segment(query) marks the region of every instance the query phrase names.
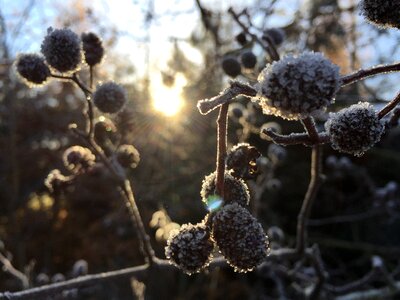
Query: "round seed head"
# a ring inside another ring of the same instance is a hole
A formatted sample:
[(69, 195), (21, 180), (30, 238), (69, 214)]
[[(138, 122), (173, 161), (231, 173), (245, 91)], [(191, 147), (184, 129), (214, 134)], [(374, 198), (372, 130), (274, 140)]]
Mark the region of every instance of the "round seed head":
[[(223, 200), (225, 204), (230, 203), (237, 203), (242, 206), (247, 206), (250, 200), (250, 195), (246, 184), (241, 178), (236, 178), (226, 171), (224, 178), (224, 198)], [(216, 172), (214, 172), (209, 175), (205, 177), (202, 183), (202, 188), (200, 194), (204, 203), (208, 205), (211, 196), (215, 195), (216, 183)]]
[(45, 83), (50, 75), (50, 71), (48, 66), (46, 64), (43, 57), (37, 54), (20, 54), (17, 58), (15, 64), (17, 72), (24, 80), (29, 86), (41, 85)]
[(280, 28), (272, 28), (265, 30), (262, 38), (264, 39), (268, 39), (265, 37), (268, 36), (274, 43), (277, 46), (281, 45), (284, 40), (286, 36), (284, 31)]
[(245, 33), (243, 32), (239, 33), (238, 36), (237, 34), (235, 38), (238, 43), (242, 46), (245, 46), (243, 45), (247, 44), (247, 38)]
[(140, 155), (137, 149), (132, 145), (121, 145), (116, 153), (118, 162), (120, 163), (122, 167), (127, 168), (132, 168), (132, 169), (137, 167), (140, 161)]
[(101, 39), (95, 34), (91, 32), (87, 32), (89, 33), (82, 33), (81, 37), (82, 41), (82, 46), (84, 54), (85, 61), (89, 66), (93, 66), (100, 63), (104, 55), (104, 50)]
[(86, 260), (82, 259), (80, 259), (75, 262), (72, 269), (72, 276), (75, 277), (86, 275), (88, 274), (88, 263)]
[(82, 60), (81, 42), (79, 36), (75, 33), (69, 29), (54, 29), (50, 27), (47, 35), (44, 39), (41, 45), (41, 51), (46, 59), (47, 63), (53, 68), (58, 71), (62, 73), (69, 72), (77, 71)]
[(325, 110), (327, 106), (334, 102), (334, 98), (340, 86), (339, 68), (328, 60), (321, 53), (307, 52), (297, 57), (289, 55), (267, 67), (260, 73), (259, 80), (259, 91), (258, 95), (259, 101), (264, 113), (279, 116), (285, 119), (294, 120), (306, 118), (306, 117), (316, 115)]
[(231, 77), (234, 78), (241, 74), (241, 67), (239, 61), (234, 57), (225, 57), (222, 61), (222, 68), (225, 73), (226, 74)]
[(229, 109), (228, 114), (230, 118), (236, 121), (239, 121), (240, 118), (243, 117), (244, 114), (246, 109), (245, 106), (240, 103), (234, 102), (236, 103), (232, 103), (229, 105)]
[(330, 118), (325, 124), (325, 128), (330, 138), (331, 144), (333, 148), (341, 152), (352, 154), (356, 156), (361, 156), (366, 151), (375, 145), (379, 141), (384, 130), (384, 123), (378, 117), (372, 105), (366, 102), (360, 102), (331, 115), (330, 113)]
[(212, 252), (214, 245), (210, 237), (210, 233), (202, 222), (196, 225), (189, 224), (185, 224), (179, 229), (172, 232), (165, 248), (165, 253), (166, 257), (171, 263), (175, 265), (188, 275), (199, 272), (206, 267), (207, 267), (212, 259)]
[(253, 69), (257, 63), (257, 58), (253, 52), (251, 51), (245, 51), (241, 56), (241, 62), (244, 67), (249, 69)]
[(241, 143), (236, 145), (227, 153), (226, 162), (226, 166), (228, 170), (232, 170), (231, 174), (235, 177), (246, 179), (251, 179), (256, 177), (259, 173), (257, 164), (257, 160), (261, 155), (259, 151), (254, 147), (246, 143)]
[(225, 206), (217, 212), (213, 218), (212, 237), (218, 246), (220, 251), (227, 260), (230, 265), (234, 268), (236, 272), (243, 272), (252, 271), (258, 265), (264, 261), (268, 254), (269, 248), (269, 243), (268, 238), (260, 225), (254, 217), (250, 214), (248, 210), (235, 203)]
[(121, 86), (113, 82), (107, 82), (103, 84), (98, 85), (93, 95), (93, 101), (97, 108), (101, 111), (105, 113), (116, 113), (121, 110), (127, 101), (127, 97), (125, 89)]
[(63, 159), (65, 167), (75, 173), (78, 173), (86, 170), (95, 163), (95, 157), (93, 153), (87, 148), (80, 146), (75, 145), (66, 149), (63, 155)]
[(389, 27), (400, 28), (400, 2), (397, 0), (388, 1), (386, 0), (364, 0), (360, 2), (362, 14), (366, 19), (375, 24), (381, 27)]

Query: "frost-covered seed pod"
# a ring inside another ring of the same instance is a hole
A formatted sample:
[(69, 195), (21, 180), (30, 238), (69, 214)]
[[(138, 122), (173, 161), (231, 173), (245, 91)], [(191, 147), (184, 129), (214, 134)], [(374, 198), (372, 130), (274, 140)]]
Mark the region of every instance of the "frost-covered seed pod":
[(265, 30), (265, 32), (263, 34), (263, 39), (266, 39), (266, 36), (270, 37), (276, 46), (277, 46), (281, 45), (284, 40), (286, 36), (284, 31), (280, 28), (272, 28)]
[(98, 85), (93, 95), (93, 101), (96, 107), (101, 111), (105, 113), (116, 113), (121, 110), (127, 101), (127, 97), (125, 89), (120, 85), (113, 82), (108, 82)]
[(122, 167), (127, 168), (132, 168), (132, 169), (137, 167), (140, 161), (140, 155), (138, 150), (132, 145), (121, 145), (118, 149), (116, 153), (116, 156), (118, 161), (121, 165)]
[(72, 276), (75, 277), (86, 275), (88, 274), (88, 263), (86, 260), (82, 259), (80, 259), (75, 262), (72, 269)]
[(253, 69), (257, 63), (257, 58), (255, 55), (252, 51), (248, 50), (243, 53), (240, 58), (241, 60), (242, 65), (246, 68), (251, 69)]
[(227, 56), (229, 57), (225, 57), (222, 61), (222, 68), (225, 73), (226, 74), (231, 77), (234, 78), (241, 74), (241, 67), (239, 61), (234, 57)]
[(93, 66), (100, 63), (104, 55), (104, 49), (102, 44), (102, 40), (94, 33), (90, 32), (86, 33), (82, 33), (81, 37), (82, 41), (82, 45), (84, 54), (85, 61), (89, 66)]
[(285, 148), (279, 145), (275, 144), (270, 144), (268, 148), (268, 156), (274, 163), (278, 163), (281, 162), (285, 160), (287, 155), (287, 152)]
[(77, 173), (87, 169), (95, 163), (95, 157), (93, 153), (87, 148), (80, 146), (76, 145), (66, 149), (63, 155), (63, 159), (65, 167), (72, 171), (72, 172)]
[(48, 275), (44, 273), (39, 273), (36, 277), (35, 279), (36, 285), (40, 286), (43, 285), (48, 284), (50, 281), (50, 279)]
[(244, 114), (246, 109), (244, 105), (236, 102), (229, 105), (229, 107), (228, 114), (230, 118), (236, 121), (238, 121)]
[(111, 139), (113, 136), (117, 131), (117, 129), (115, 125), (112, 120), (109, 119), (104, 117), (100, 117), (99, 119), (95, 121), (94, 128), (94, 137), (96, 141), (96, 142), (101, 143), (105, 142), (107, 139)]
[(214, 247), (214, 243), (211, 239), (209, 231), (203, 223), (194, 225), (190, 224), (185, 224), (178, 230), (172, 231), (165, 248), (165, 253), (166, 257), (171, 263), (175, 265), (188, 275), (199, 272), (203, 269), (208, 266), (212, 259), (212, 251)]
[(238, 36), (237, 34), (235, 38), (238, 43), (242, 46), (243, 46), (247, 43), (247, 39), (246, 34), (245, 32), (242, 32), (238, 34)]
[(276, 226), (272, 226), (268, 228), (267, 233), (268, 236), (270, 241), (272, 242), (276, 242), (280, 244), (282, 244), (285, 238), (285, 235), (283, 231), (280, 227)]
[(379, 119), (372, 105), (366, 102), (360, 102), (357, 104), (351, 105), (350, 107), (343, 109), (336, 113), (331, 113), (329, 119), (325, 124), (325, 128), (330, 138), (331, 144), (332, 147), (340, 152), (348, 153), (357, 156), (361, 156), (366, 151), (375, 145), (380, 139), (384, 131), (384, 122)]
[(247, 143), (239, 143), (233, 147), (227, 154), (226, 159), (226, 167), (228, 170), (232, 170), (231, 173), (234, 177), (245, 179), (251, 179), (256, 177), (259, 173), (257, 164), (257, 160), (261, 155), (259, 151), (255, 147), (250, 145)]
[(259, 84), (258, 99), (264, 113), (279, 116), (285, 119), (293, 120), (302, 119), (311, 116), (317, 115), (326, 109), (334, 100), (336, 93), (340, 87), (339, 67), (333, 64), (320, 53), (306, 52), (297, 57), (291, 55), (287, 56), (280, 60), (269, 65), (261, 72), (258, 80)]
[(230, 265), (234, 268), (236, 272), (243, 272), (252, 271), (258, 265), (264, 261), (268, 254), (269, 248), (269, 240), (259, 222), (250, 214), (248, 210), (235, 203), (223, 206), (215, 215), (212, 220), (212, 237), (215, 241), (220, 251), (227, 260)]
[(62, 282), (66, 280), (65, 276), (61, 273), (57, 273), (54, 275), (53, 276), (51, 280), (53, 283), (57, 283)]
[(366, 19), (375, 24), (382, 27), (389, 27), (400, 28), (400, 1), (396, 0), (390, 0), (392, 1), (384, 0), (364, 0), (360, 2), (361, 10)]
[[(248, 188), (245, 182), (241, 178), (236, 178), (230, 174), (227, 170), (224, 177), (224, 200), (223, 198), (225, 204), (230, 203), (237, 203), (242, 206), (247, 206), (250, 200), (250, 196)], [(200, 193), (203, 202), (207, 205), (210, 197), (215, 194), (216, 182), (216, 172), (214, 172), (209, 175), (205, 177), (202, 183), (202, 188)]]
[(81, 42), (79, 36), (75, 33), (69, 29), (54, 29), (50, 27), (47, 35), (44, 39), (41, 45), (41, 51), (45, 57), (48, 64), (53, 68), (61, 73), (77, 71), (82, 60)]
[(18, 73), (24, 80), (28, 85), (40, 85), (45, 83), (50, 75), (50, 70), (48, 66), (47, 66), (43, 57), (37, 54), (20, 54), (17, 58), (15, 64), (16, 69)]

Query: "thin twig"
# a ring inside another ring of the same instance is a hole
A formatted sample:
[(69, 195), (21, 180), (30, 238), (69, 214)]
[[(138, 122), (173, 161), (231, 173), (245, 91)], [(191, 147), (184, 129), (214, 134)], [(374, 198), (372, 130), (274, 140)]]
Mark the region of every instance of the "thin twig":
[(378, 118), (381, 119), (396, 107), (400, 102), (400, 93), (398, 93), (395, 98), (391, 101), (383, 108), (378, 112)]
[(270, 128), (266, 128), (268, 129), (263, 129), (262, 133), (266, 135), (276, 144), (287, 146), (290, 145), (295, 145), (302, 144), (306, 146), (310, 146), (318, 144), (324, 144), (329, 142), (329, 136), (325, 133), (323, 132), (318, 134), (318, 142), (312, 141), (308, 133), (292, 133), (288, 135), (281, 135), (277, 133)]
[(264, 45), (266, 44), (256, 35), (251, 33), (246, 25), (241, 22), (238, 14), (235, 13), (232, 7), (230, 7), (227, 12), (231, 14), (231, 15), (235, 21), (242, 29), (247, 35), (251, 36), (253, 40), (259, 44), (269, 55), (271, 59), (271, 60), (276, 61), (280, 59), (279, 55), (272, 40), (270, 38), (268, 39), (267, 40), (268, 45)]
[(205, 115), (209, 113), (213, 110), (225, 103), (230, 102), (238, 96), (255, 97), (257, 93), (256, 89), (247, 84), (242, 83), (238, 81), (232, 81), (228, 87), (218, 95), (209, 99), (199, 100), (197, 106), (201, 114)]
[(219, 115), (217, 121), (217, 152), (216, 175), (216, 193), (222, 198), (224, 198), (224, 186), (225, 166), (225, 162), (227, 147), (228, 112), (229, 103), (224, 103), (220, 108)]
[(346, 75), (341, 78), (342, 86), (348, 85), (355, 82), (377, 74), (393, 72), (400, 71), (400, 63), (394, 63), (396, 64), (382, 65), (376, 66), (369, 69), (362, 69), (352, 74)]

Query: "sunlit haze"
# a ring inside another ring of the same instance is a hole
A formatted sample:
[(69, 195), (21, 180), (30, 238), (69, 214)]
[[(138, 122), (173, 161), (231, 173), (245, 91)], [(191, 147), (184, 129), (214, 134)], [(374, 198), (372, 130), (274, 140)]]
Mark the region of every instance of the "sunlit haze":
[(159, 112), (165, 115), (170, 117), (174, 116), (183, 108), (184, 102), (182, 97), (182, 93), (183, 89), (187, 83), (185, 77), (180, 74), (178, 74), (175, 79), (173, 86), (168, 86), (164, 85), (162, 81), (161, 76), (157, 76), (152, 79), (151, 84), (151, 89), (152, 103), (154, 108)]

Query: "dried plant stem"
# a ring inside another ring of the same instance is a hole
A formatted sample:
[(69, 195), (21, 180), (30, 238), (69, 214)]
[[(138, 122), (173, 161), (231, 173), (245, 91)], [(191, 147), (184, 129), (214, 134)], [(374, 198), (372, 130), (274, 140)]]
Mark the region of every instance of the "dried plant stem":
[[(76, 125), (70, 127), (73, 131), (76, 134), (92, 149), (96, 155), (105, 165), (114, 176), (120, 184), (119, 185), (123, 193), (126, 205), (132, 221), (136, 229), (141, 247), (141, 249), (146, 259), (146, 262), (151, 265), (154, 261), (155, 258), (153, 249), (150, 243), (150, 238), (147, 234), (133, 194), (130, 182), (127, 178), (125, 173), (119, 164), (114, 162), (114, 165), (111, 161), (105, 154), (101, 147), (96, 142), (94, 138), (94, 119), (93, 104), (91, 98), (91, 92), (79, 79), (75, 73), (72, 77), (62, 77), (65, 79), (71, 80), (77, 84), (85, 94), (87, 102), (87, 114), (86, 112), (87, 123), (86, 134), (77, 129)], [(91, 67), (90, 72), (90, 80), (92, 85), (93, 77), (93, 70)]]
[(310, 146), (318, 144), (322, 144), (329, 143), (329, 136), (325, 133), (323, 132), (318, 134), (318, 142), (312, 141), (308, 133), (292, 133), (288, 135), (282, 135), (278, 134), (270, 128), (266, 129), (265, 128), (262, 132), (266, 135), (276, 144), (283, 145), (283, 146), (294, 145), (302, 144), (306, 146)]
[(352, 74), (346, 75), (341, 78), (342, 84), (342, 86), (348, 85), (355, 82), (377, 74), (386, 73), (400, 71), (400, 63), (394, 63), (396, 64), (382, 65), (376, 66), (369, 69), (362, 69)]
[(227, 147), (228, 112), (229, 103), (224, 103), (220, 108), (219, 115), (217, 121), (217, 151), (216, 174), (216, 192), (220, 197), (224, 198), (224, 182), (225, 166), (225, 162)]
[(297, 220), (297, 234), (296, 249), (298, 253), (304, 253), (306, 245), (307, 239), (307, 221), (318, 190), (322, 180), (322, 166), (321, 162), (322, 150), (319, 145), (312, 146), (311, 165), (311, 177), (309, 185), (299, 214)]
[(130, 182), (127, 178), (126, 180), (125, 178), (123, 187), (124, 193), (126, 196), (126, 204), (130, 214), (132, 221), (135, 225), (138, 233), (142, 251), (145, 255), (148, 263), (150, 265), (154, 263), (155, 257), (154, 251), (150, 243), (150, 238), (147, 234), (138, 208), (132, 190)]

